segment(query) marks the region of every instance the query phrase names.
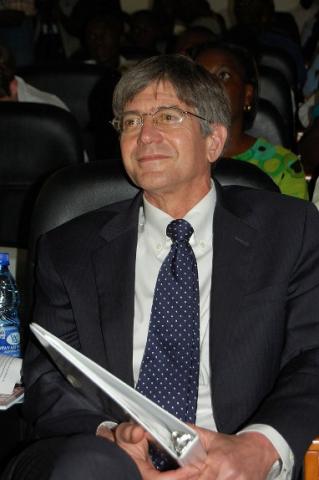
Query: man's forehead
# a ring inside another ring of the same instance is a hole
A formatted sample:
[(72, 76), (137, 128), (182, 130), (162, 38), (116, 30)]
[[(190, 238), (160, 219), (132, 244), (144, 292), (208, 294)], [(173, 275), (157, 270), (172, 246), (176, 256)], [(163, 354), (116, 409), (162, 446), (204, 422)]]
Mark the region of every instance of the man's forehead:
[(171, 82), (167, 81), (153, 81), (147, 85), (144, 89), (137, 93), (133, 98), (125, 107), (136, 104), (140, 102), (154, 101), (155, 102), (165, 102), (165, 100), (170, 103), (181, 103), (178, 99), (175, 89)]

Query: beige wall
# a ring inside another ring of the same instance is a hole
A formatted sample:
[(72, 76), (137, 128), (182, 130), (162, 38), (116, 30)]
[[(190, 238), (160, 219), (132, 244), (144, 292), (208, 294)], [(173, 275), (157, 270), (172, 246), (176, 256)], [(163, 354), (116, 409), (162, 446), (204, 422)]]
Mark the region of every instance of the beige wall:
[(136, 10), (149, 8), (151, 6), (152, 2), (151, 0), (121, 0), (121, 5), (123, 10), (129, 13), (130, 13)]

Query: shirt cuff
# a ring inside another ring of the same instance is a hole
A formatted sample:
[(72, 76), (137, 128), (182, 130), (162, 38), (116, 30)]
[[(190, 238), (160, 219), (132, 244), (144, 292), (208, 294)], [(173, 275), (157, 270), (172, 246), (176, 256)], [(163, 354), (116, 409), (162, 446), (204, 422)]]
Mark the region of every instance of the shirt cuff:
[(272, 427), (268, 425), (262, 424), (252, 424), (241, 430), (238, 434), (246, 432), (255, 432), (263, 434), (272, 443), (274, 447), (277, 451), (281, 459), (275, 462), (269, 472), (266, 480), (290, 480), (292, 477), (293, 468), (294, 464), (294, 456), (292, 451), (287, 442), (277, 430)]
[(97, 434), (99, 429), (101, 428), (99, 427), (106, 427), (110, 429), (110, 430), (114, 428), (114, 427), (118, 425), (119, 424), (113, 421), (104, 421), (102, 422), (98, 425), (98, 426), (96, 430), (96, 434)]

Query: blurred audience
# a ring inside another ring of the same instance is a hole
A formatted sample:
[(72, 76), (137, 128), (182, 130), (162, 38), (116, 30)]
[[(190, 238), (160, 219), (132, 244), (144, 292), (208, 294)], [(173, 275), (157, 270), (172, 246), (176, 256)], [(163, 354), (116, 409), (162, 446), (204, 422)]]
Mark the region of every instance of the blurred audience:
[(177, 0), (176, 4), (177, 14), (177, 19), (181, 21), (186, 27), (196, 25), (205, 27), (212, 31), (216, 36), (220, 36), (225, 32), (226, 28), (225, 22), (222, 16), (214, 11), (213, 10), (210, 4), (207, 0)]
[(232, 115), (229, 139), (222, 155), (251, 163), (257, 166), (267, 173), (278, 186), (282, 193), (305, 199), (309, 199), (307, 185), (301, 162), (295, 154), (280, 145), (274, 145), (264, 138), (255, 138), (246, 132), (252, 125), (258, 106), (258, 74), (256, 64), (251, 54), (242, 47), (228, 43), (222, 42), (203, 45), (197, 48), (194, 53), (195, 60), (219, 78), (223, 84), (230, 100)]
[(11, 49), (15, 57), (17, 66), (30, 65), (34, 60), (34, 20), (36, 12), (35, 0), (4, 0), (0, 2), (0, 41), (6, 45)]
[[(319, 102), (317, 97), (317, 103), (312, 108), (310, 114), (309, 124), (305, 130), (298, 144), (298, 150), (301, 156), (302, 161), (306, 175), (314, 180), (318, 176), (319, 170), (319, 158), (318, 154), (319, 148)], [(317, 96), (319, 97), (319, 92)]]
[(64, 109), (69, 110), (65, 103), (55, 95), (40, 90), (27, 83), (19, 76), (15, 75), (15, 60), (11, 51), (4, 46), (0, 45), (0, 101), (11, 101), (30, 102), (50, 104)]
[(191, 52), (193, 48), (204, 43), (217, 40), (219, 38), (211, 30), (205, 27), (201, 26), (193, 26), (188, 28), (178, 35), (173, 38), (173, 43), (168, 46), (168, 53), (177, 53), (187, 55)]
[(121, 7), (120, 0), (77, 0), (69, 15), (66, 15), (64, 11), (61, 7), (58, 1), (57, 7), (59, 14), (59, 19), (66, 30), (71, 34), (77, 37), (82, 37), (85, 27), (90, 19), (97, 16), (102, 15), (114, 14), (117, 15), (123, 14)]
[(124, 30), (124, 26), (122, 18), (120, 16), (112, 14), (101, 14), (89, 18), (83, 29), (83, 33), (80, 38), (81, 42), (81, 48), (71, 56), (71, 60), (82, 61), (86, 63), (105, 65), (120, 69), (123, 61), (120, 56), (120, 52), (122, 37)]
[(157, 46), (157, 43), (160, 37), (160, 26), (156, 17), (151, 10), (139, 10), (132, 13), (128, 18), (129, 29), (126, 35), (124, 46), (122, 48), (122, 52), (125, 57), (131, 59), (143, 59), (160, 53)]
[[(149, 9), (138, 10), (130, 14), (123, 11), (120, 0), (23, 0), (19, 2), (7, 0), (0, 3), (0, 35), (14, 35), (13, 51), (17, 66), (33, 63), (48, 63), (81, 62), (103, 65), (112, 71), (111, 80), (102, 79), (92, 93), (89, 107), (91, 120), (90, 127), (96, 134), (97, 152), (104, 157), (109, 150), (112, 156), (117, 154), (111, 132), (105, 126), (111, 114), (110, 93), (122, 72), (141, 59), (161, 53), (176, 53), (189, 54), (195, 49), (198, 55), (198, 61), (214, 72), (222, 60), (230, 71), (222, 73), (224, 83), (234, 105), (232, 136), (225, 150), (225, 156), (232, 156), (256, 164), (270, 175), (284, 193), (306, 198), (307, 194), (303, 171), (300, 162), (295, 154), (278, 145), (272, 145), (264, 139), (252, 137), (246, 133), (249, 124), (253, 121), (256, 109), (258, 80), (250, 61), (244, 66), (234, 52), (200, 50), (199, 45), (226, 42), (247, 47), (256, 57), (265, 45), (287, 51), (297, 68), (299, 84), (297, 130), (305, 132), (298, 145), (306, 173), (311, 176), (317, 164), (316, 155), (312, 146), (317, 144), (317, 119), (315, 115), (318, 103), (318, 64), (319, 0), (300, 0), (300, 10), (315, 12), (301, 27), (290, 13), (276, 11), (274, 0), (232, 0), (233, 16), (237, 23), (228, 31), (223, 16), (216, 12), (208, 0), (153, 0)], [(1, 58), (1, 99), (24, 101), (28, 100), (51, 103), (67, 109), (66, 105), (56, 96), (36, 89), (15, 74), (15, 65)], [(27, 24), (32, 26), (33, 44), (25, 40), (22, 50), (20, 35)], [(69, 49), (65, 44), (65, 34), (75, 41)]]
[(37, 20), (35, 28), (34, 46), (35, 52), (35, 63), (42, 63), (40, 64), (62, 62), (66, 59), (66, 55), (59, 20), (58, 6), (60, 5), (59, 0), (37, 0), (37, 5), (38, 11), (37, 16)]
[(228, 33), (228, 38), (235, 43), (240, 43), (251, 50), (256, 54), (265, 46), (269, 46), (277, 48), (286, 52), (291, 58), (296, 66), (298, 79), (298, 88), (302, 88), (306, 78), (306, 71), (299, 36), (297, 35), (298, 29), (290, 15), (291, 21), (286, 20), (287, 16), (279, 15), (279, 12), (275, 12), (275, 9), (273, 0), (234, 0), (234, 15), (236, 20), (236, 24)]
[(164, 44), (160, 49), (161, 53), (177, 51), (171, 46), (175, 44), (174, 37), (179, 35), (192, 27), (202, 27), (210, 31), (216, 36), (223, 35), (226, 29), (224, 18), (219, 14), (214, 11), (207, 0), (176, 0), (173, 2), (170, 0), (153, 0), (152, 11), (158, 20), (161, 26), (159, 44)]

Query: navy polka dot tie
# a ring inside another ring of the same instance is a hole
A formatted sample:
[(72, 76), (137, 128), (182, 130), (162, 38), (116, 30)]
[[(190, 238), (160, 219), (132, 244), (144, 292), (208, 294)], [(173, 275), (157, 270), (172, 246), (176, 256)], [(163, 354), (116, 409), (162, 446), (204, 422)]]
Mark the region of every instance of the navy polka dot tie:
[(199, 291), (197, 265), (194, 253), (189, 243), (193, 230), (192, 226), (184, 219), (178, 219), (171, 222), (167, 227), (166, 233), (172, 240), (172, 246), (160, 269), (155, 288), (147, 341), (136, 388), (147, 397), (183, 421), (195, 423), (197, 406), (199, 370)]

